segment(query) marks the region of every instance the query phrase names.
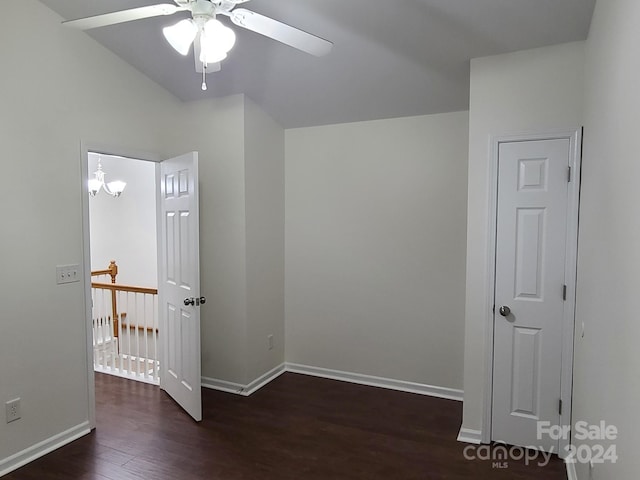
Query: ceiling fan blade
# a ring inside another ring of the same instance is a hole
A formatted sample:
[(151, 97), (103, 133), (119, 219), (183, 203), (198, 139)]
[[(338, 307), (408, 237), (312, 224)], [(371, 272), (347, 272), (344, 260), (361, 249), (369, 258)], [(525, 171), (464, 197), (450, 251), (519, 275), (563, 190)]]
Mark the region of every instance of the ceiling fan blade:
[[(194, 41), (193, 45), (193, 49), (195, 65), (195, 69), (197, 73), (203, 73), (203, 64), (200, 60), (200, 55), (201, 51), (200, 40), (199, 35)], [(218, 62), (214, 63), (208, 63), (206, 69), (206, 74), (218, 72), (221, 70), (221, 64)]]
[(63, 22), (63, 25), (81, 30), (85, 30), (147, 18), (165, 15), (170, 15), (187, 9), (173, 4), (159, 4), (120, 11), (73, 20)]
[(245, 9), (239, 8), (230, 12), (229, 16), (232, 22), (239, 26), (258, 33), (315, 56), (323, 56), (329, 53), (333, 47), (333, 43), (321, 38), (265, 16), (256, 13)]

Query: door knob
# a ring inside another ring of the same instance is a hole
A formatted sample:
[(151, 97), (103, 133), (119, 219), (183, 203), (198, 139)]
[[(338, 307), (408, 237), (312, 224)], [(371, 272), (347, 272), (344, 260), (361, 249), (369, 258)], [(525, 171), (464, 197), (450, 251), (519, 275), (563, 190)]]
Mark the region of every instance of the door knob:
[(501, 306), (499, 310), (500, 315), (507, 317), (511, 312), (510, 308), (507, 306)]
[(199, 306), (206, 303), (206, 297), (202, 296), (201, 297), (195, 298), (193, 297), (184, 299), (184, 305), (187, 306), (191, 305), (192, 306)]

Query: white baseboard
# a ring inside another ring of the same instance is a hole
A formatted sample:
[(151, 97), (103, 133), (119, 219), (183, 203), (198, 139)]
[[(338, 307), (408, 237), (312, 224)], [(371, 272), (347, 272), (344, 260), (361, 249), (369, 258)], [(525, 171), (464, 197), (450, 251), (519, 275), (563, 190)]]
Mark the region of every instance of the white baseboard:
[(475, 444), (482, 444), (482, 432), (479, 430), (469, 429), (462, 426), (457, 437), (457, 441), (466, 443)]
[(9, 457), (0, 461), (0, 477), (5, 475), (55, 450), (91, 432), (89, 422), (87, 421), (49, 438)]
[(283, 363), (270, 371), (264, 374), (250, 383), (245, 387), (245, 394), (248, 396), (252, 394), (278, 377), (286, 371), (286, 365)]
[(246, 386), (238, 383), (235, 383), (203, 376), (201, 379), (201, 387), (221, 391), (228, 393), (243, 395)]
[(284, 363), (246, 385), (207, 377), (201, 379), (202, 387), (245, 396), (249, 396), (285, 372), (289, 372), (348, 382), (358, 384), (377, 387), (459, 401), (463, 401), (463, 391), (459, 390), (399, 380), (341, 371), (290, 363)]
[(202, 377), (201, 381), (202, 387), (234, 394), (245, 396), (249, 396), (285, 372), (285, 364), (283, 363), (266, 373), (246, 385), (207, 377)]
[(304, 365), (290, 363), (286, 363), (286, 371), (353, 383), (424, 395), (446, 399), (461, 401), (463, 400), (463, 391), (454, 389), (411, 382), (367, 375)]
[(564, 463), (566, 464), (567, 478), (569, 480), (578, 480), (577, 472), (576, 470), (575, 463)]

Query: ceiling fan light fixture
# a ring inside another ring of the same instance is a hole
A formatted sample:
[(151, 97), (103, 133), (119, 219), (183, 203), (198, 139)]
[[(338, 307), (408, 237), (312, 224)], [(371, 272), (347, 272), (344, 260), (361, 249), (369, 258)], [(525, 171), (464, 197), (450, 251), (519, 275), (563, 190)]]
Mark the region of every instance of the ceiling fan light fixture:
[(190, 12), (192, 18), (180, 20), (175, 24), (163, 28), (163, 34), (170, 45), (183, 56), (187, 56), (193, 43), (196, 71), (203, 74), (202, 90), (206, 90), (206, 74), (220, 70), (219, 62), (225, 58), (236, 42), (236, 35), (233, 30), (217, 20), (216, 16), (225, 15), (231, 23), (315, 56), (322, 56), (328, 54), (334, 44), (324, 39), (260, 14), (236, 6), (249, 0), (173, 0), (173, 3), (167, 3), (134, 8), (62, 22), (67, 26), (84, 30), (118, 24), (185, 11)]
[(227, 58), (227, 53), (221, 51), (215, 48), (207, 48), (207, 44), (202, 44), (201, 51), (199, 59), (201, 63), (206, 64), (216, 63), (221, 61)]
[(173, 25), (163, 28), (163, 33), (166, 39), (173, 48), (179, 53), (185, 57), (188, 53), (190, 48), (198, 32), (198, 27), (192, 19), (184, 19)]
[(227, 53), (232, 49), (236, 41), (236, 35), (234, 31), (226, 26), (214, 17), (206, 22), (203, 31), (201, 42), (215, 44), (215, 50)]

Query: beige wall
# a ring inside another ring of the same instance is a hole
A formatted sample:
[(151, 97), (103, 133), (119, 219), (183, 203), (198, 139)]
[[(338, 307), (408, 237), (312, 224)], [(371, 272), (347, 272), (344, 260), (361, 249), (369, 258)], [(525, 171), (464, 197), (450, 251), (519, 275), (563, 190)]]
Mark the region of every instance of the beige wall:
[(0, 78), (0, 143), (2, 150), (3, 187), (0, 191), (4, 222), (0, 242), (3, 269), (7, 274), (0, 290), (0, 404), (16, 397), (22, 397), (22, 419), (9, 425), (0, 420), (0, 472), (6, 466), (4, 459), (35, 444), (86, 422), (88, 418), (87, 344), (83, 283), (56, 286), (55, 281), (56, 264), (83, 263), (81, 199), (83, 181), (80, 177), (80, 140), (96, 141), (126, 149), (156, 151), (164, 130), (164, 121), (180, 104), (165, 91), (82, 33), (62, 27), (58, 16), (34, 0), (16, 2), (3, 2), (0, 18), (0, 56), (2, 67)]
[[(119, 267), (118, 283), (129, 285), (157, 288), (157, 243), (156, 220), (156, 163), (106, 155), (100, 155), (101, 163), (106, 174), (105, 182), (119, 180), (126, 181), (127, 185), (124, 193), (116, 200), (103, 191), (89, 200), (90, 235), (91, 241), (91, 270), (101, 270), (107, 268), (111, 260), (116, 260)], [(96, 170), (99, 156), (95, 154), (89, 154), (88, 171), (91, 178)]]
[[(208, 301), (201, 310), (202, 338), (202, 375), (206, 378), (245, 385), (284, 361), (283, 259), (284, 255), (284, 130), (249, 99), (242, 95), (187, 103), (174, 114), (173, 123), (181, 126), (162, 139), (165, 148), (175, 154), (192, 150), (199, 151), (200, 197), (200, 231), (201, 291)], [(267, 337), (270, 333), (274, 335), (274, 350), (268, 350)]]
[(453, 388), (462, 388), (463, 357), (464, 301), (468, 113), (456, 113), (286, 130), (286, 210), (285, 219), (286, 259), (285, 266), (286, 358), (288, 362)]
[[(3, 312), (0, 321), (0, 403), (21, 396), (23, 419), (10, 425), (0, 421), (0, 472), (5, 458), (88, 420), (87, 358), (82, 284), (54, 285), (55, 264), (82, 263), (80, 140), (167, 156), (194, 150), (200, 151), (202, 293), (211, 299), (202, 311), (202, 375), (245, 384), (284, 359), (291, 362), (453, 388), (465, 388), (464, 427), (480, 431), (483, 410), (487, 275), (488, 144), (491, 135), (573, 128), (586, 124), (577, 309), (578, 330), (585, 323), (585, 336), (576, 338), (574, 418), (595, 422), (604, 419), (620, 428), (617, 465), (596, 466), (596, 478), (635, 479), (634, 448), (640, 441), (634, 407), (640, 392), (634, 367), (638, 360), (633, 335), (638, 328), (634, 313), (638, 235), (634, 181), (636, 117), (640, 106), (638, 56), (640, 5), (632, 0), (599, 0), (587, 48), (579, 42), (472, 61), (471, 111), (284, 131), (248, 99), (241, 96), (183, 104), (83, 34), (60, 27), (60, 18), (34, 0), (6, 3), (0, 21), (0, 54), (4, 74), (0, 76), (0, 128), (5, 184), (0, 194), (6, 225), (0, 237), (3, 267), (11, 274), (0, 291)], [(274, 350), (268, 351), (266, 335), (274, 333)], [(581, 479), (589, 478), (584, 465), (577, 466)], [(39, 63), (33, 75), (34, 51)]]
[(469, 145), (467, 249), (464, 382), (465, 394), (463, 428), (480, 431), (482, 427), (486, 374), (486, 332), (488, 309), (488, 267), (487, 263), (489, 214), (489, 147), (491, 137), (526, 132), (548, 132), (559, 129), (578, 129), (582, 121), (584, 44), (579, 42), (471, 60), (471, 75)]
[(179, 126), (163, 138), (163, 145), (174, 155), (194, 150), (199, 151), (200, 219), (200, 259), (201, 293), (207, 297), (207, 303), (201, 310), (202, 376), (233, 382), (244, 383), (246, 372), (246, 231), (245, 208), (244, 98), (241, 94), (220, 99), (205, 100), (185, 104), (173, 114), (172, 123)]
[[(253, 381), (261, 375), (284, 362), (284, 130), (249, 99), (245, 97), (245, 158), (247, 255), (247, 368), (246, 383)], [(268, 335), (273, 335), (273, 349), (269, 350)]]
[[(197, 149), (200, 153), (201, 287), (209, 301), (202, 311), (202, 375), (244, 384), (283, 360), (283, 342), (283, 130), (242, 96), (183, 104), (82, 33), (61, 27), (61, 18), (34, 0), (6, 4), (0, 19), (0, 54), (4, 73), (0, 78), (0, 140), (6, 184), (0, 199), (5, 207), (5, 224), (0, 239), (3, 267), (11, 276), (0, 291), (3, 312), (0, 321), (0, 403), (21, 396), (22, 419), (8, 425), (0, 421), (0, 472), (14, 464), (11, 456), (70, 429), (85, 425), (89, 418), (88, 366), (83, 283), (55, 286), (55, 264), (83, 263), (81, 199), (87, 181), (81, 179), (81, 141), (121, 150), (149, 152), (162, 158)], [(273, 352), (268, 350), (264, 331), (273, 332), (277, 339)], [(33, 52), (37, 52), (37, 71), (33, 70)], [(278, 278), (265, 289), (266, 278)], [(25, 31), (38, 31), (38, 36), (23, 35)]]
[[(640, 3), (636, 0), (598, 0), (586, 49), (585, 127), (578, 267), (577, 326), (575, 353), (573, 418), (595, 424), (603, 420), (619, 429), (616, 441), (595, 441), (607, 447), (615, 443), (619, 459), (615, 464), (607, 463), (596, 465), (591, 478), (586, 464), (576, 464), (580, 480), (597, 479), (631, 480), (638, 478), (638, 448), (640, 444), (640, 418), (638, 414), (640, 353), (637, 341), (640, 330), (637, 302), (639, 288), (640, 242), (640, 193), (637, 187), (640, 170), (638, 158), (638, 138), (640, 103), (640, 56), (637, 49), (640, 44)], [(584, 337), (580, 334), (584, 322)]]

